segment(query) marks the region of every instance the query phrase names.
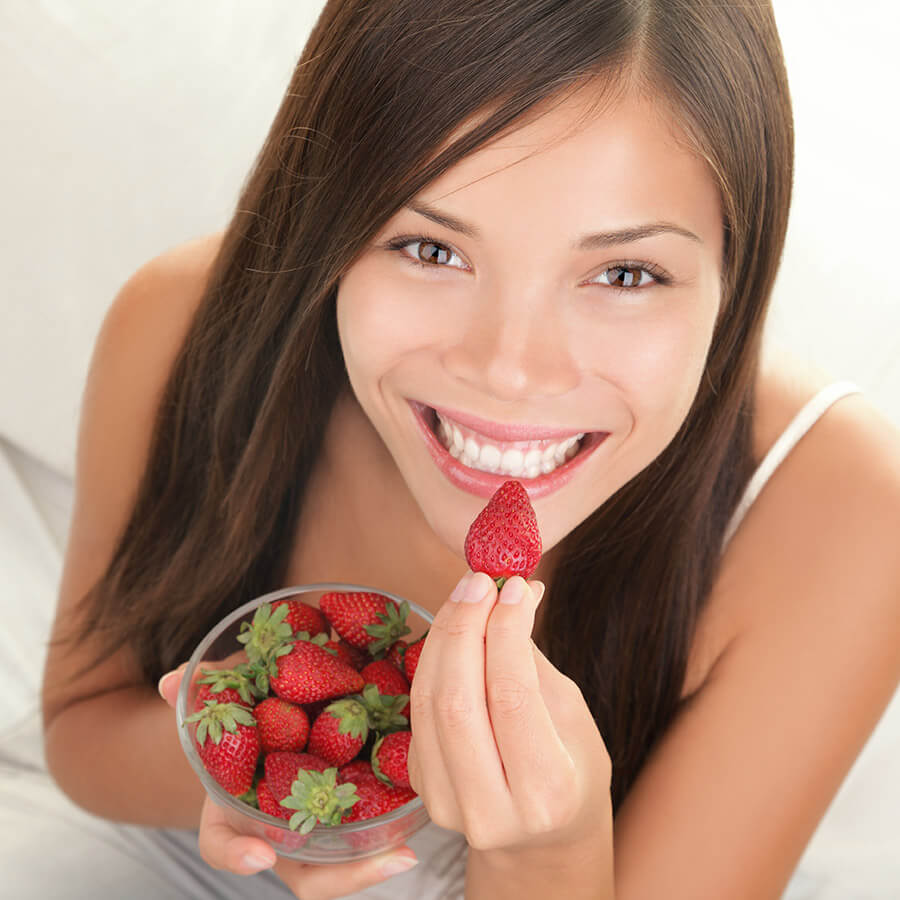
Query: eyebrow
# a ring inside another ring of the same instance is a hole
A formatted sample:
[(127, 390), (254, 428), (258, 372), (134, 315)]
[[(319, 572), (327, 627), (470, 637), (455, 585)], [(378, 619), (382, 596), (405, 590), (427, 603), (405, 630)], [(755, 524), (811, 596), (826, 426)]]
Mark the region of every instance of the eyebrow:
[[(574, 241), (573, 249), (580, 251), (591, 251), (614, 245), (630, 243), (662, 234), (672, 233), (698, 243), (703, 243), (701, 238), (687, 229), (669, 222), (655, 222), (642, 225), (584, 235)], [(407, 208), (439, 225), (454, 231), (474, 240), (481, 239), (481, 233), (478, 228), (447, 213), (436, 209), (420, 201), (413, 201), (407, 204)]]

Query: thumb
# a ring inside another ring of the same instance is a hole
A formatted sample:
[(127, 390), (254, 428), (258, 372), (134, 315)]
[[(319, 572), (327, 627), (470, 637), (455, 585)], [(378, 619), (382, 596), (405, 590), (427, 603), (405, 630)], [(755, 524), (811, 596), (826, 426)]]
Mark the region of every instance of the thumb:
[(160, 678), (157, 687), (160, 695), (173, 709), (175, 706), (178, 692), (180, 685), (187, 663), (185, 662), (176, 669), (166, 673)]

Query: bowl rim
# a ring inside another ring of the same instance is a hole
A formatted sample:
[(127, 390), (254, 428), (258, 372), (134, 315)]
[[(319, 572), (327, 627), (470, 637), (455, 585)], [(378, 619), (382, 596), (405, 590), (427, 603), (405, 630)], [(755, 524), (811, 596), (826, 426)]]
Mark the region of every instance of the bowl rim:
[[(338, 582), (322, 582), (284, 587), (259, 596), (238, 607), (218, 622), (200, 641), (189, 658), (179, 687), (175, 710), (179, 739), (184, 752), (212, 801), (221, 806), (225, 806), (264, 825), (280, 827), (289, 834), (299, 834), (289, 828), (286, 820), (262, 812), (228, 793), (208, 773), (195, 747), (185, 720), (187, 716), (187, 697), (190, 681), (187, 675), (197, 669), (207, 651), (222, 633), (250, 612), (267, 602), (273, 602), (293, 595), (332, 591), (376, 593), (391, 599), (398, 604), (405, 603), (430, 625), (435, 616), (415, 602), (387, 591), (369, 586)], [(317, 832), (337, 835), (357, 832), (404, 818), (423, 806), (421, 798), (417, 796), (405, 804), (378, 817), (332, 826), (316, 825), (309, 833)]]

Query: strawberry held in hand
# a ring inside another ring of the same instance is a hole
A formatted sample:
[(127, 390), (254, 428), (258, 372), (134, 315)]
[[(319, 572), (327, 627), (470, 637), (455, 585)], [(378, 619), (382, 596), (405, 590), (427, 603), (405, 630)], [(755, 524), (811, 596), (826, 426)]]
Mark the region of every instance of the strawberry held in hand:
[(510, 480), (502, 484), (470, 526), (464, 543), (465, 558), (473, 572), (483, 572), (493, 577), (499, 590), (508, 578), (518, 575), (527, 580), (537, 568), (542, 552), (542, 543), (536, 517), (526, 491), (518, 481)]

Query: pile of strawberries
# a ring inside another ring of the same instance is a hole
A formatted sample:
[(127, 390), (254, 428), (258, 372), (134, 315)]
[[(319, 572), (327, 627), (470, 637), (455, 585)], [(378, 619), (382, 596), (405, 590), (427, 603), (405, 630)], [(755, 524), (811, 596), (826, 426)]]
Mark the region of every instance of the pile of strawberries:
[(409, 606), (373, 592), (334, 592), (321, 595), (319, 609), (296, 598), (260, 605), (251, 620), (241, 623), (238, 639), (244, 646), (247, 659), (231, 668), (201, 669), (193, 713), (184, 721), (197, 723), (194, 740), (206, 769), (226, 791), (259, 810), (287, 821), (289, 828), (305, 835), (317, 824), (331, 826), (379, 816), (404, 804), (416, 796), (409, 783), (407, 757), (410, 739), (409, 692), (425, 636), (410, 644), (402, 638), (411, 631), (406, 622)]
[[(230, 669), (202, 670), (194, 711), (185, 721), (197, 723), (195, 741), (206, 768), (225, 790), (264, 812), (288, 821), (289, 828), (304, 836), (318, 824), (330, 826), (372, 818), (400, 807), (416, 796), (409, 783), (407, 759), (411, 735), (409, 693), (426, 635), (411, 644), (401, 638), (412, 631), (406, 624), (409, 606), (374, 592), (333, 592), (322, 595), (318, 609), (299, 600), (281, 600), (259, 606), (251, 622), (242, 622), (238, 640), (244, 645), (247, 660)], [(499, 590), (510, 576), (530, 577), (541, 559), (542, 545), (536, 517), (524, 487), (514, 479), (504, 482), (470, 526), (463, 550), (470, 569), (491, 575)]]

